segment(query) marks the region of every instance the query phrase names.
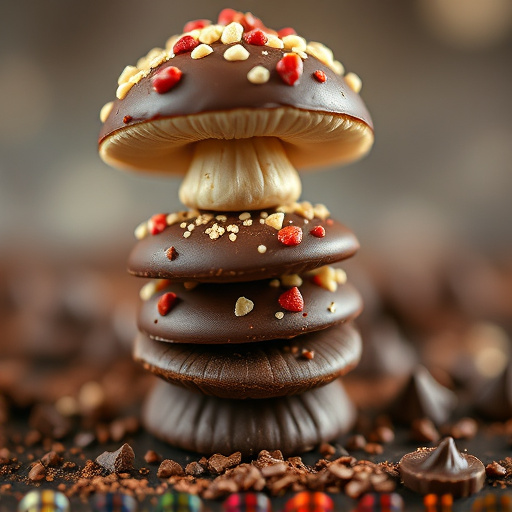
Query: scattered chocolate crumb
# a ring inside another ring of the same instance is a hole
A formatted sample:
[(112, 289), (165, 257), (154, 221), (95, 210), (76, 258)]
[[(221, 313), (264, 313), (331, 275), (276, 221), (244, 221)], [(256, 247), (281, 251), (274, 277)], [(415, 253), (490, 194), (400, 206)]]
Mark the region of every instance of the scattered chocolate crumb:
[(46, 469), (42, 463), (38, 462), (33, 465), (28, 475), (28, 479), (35, 482), (38, 481), (43, 480), (46, 476)]
[(323, 443), (319, 446), (319, 450), (322, 456), (328, 459), (329, 458), (333, 456), (336, 452), (336, 448), (332, 445), (328, 443)]
[(156, 464), (161, 462), (163, 457), (153, 450), (148, 450), (144, 456), (144, 460), (149, 464)]
[(42, 437), (41, 433), (37, 430), (30, 430), (26, 435), (24, 440), (24, 444), (28, 447), (31, 447), (41, 442), (42, 438)]
[(196, 477), (201, 475), (205, 472), (205, 468), (200, 464), (199, 463), (194, 461), (186, 465), (185, 472), (187, 475), (196, 476)]
[(367, 442), (364, 436), (360, 434), (356, 434), (356, 435), (351, 436), (347, 441), (345, 445), (346, 449), (350, 451), (353, 451), (364, 450), (367, 443)]
[(372, 431), (368, 436), (368, 440), (372, 442), (378, 443), (382, 443), (386, 444), (394, 441), (395, 437), (394, 431), (389, 426), (381, 425)]
[(51, 451), (47, 453), (41, 458), (41, 462), (44, 466), (49, 467), (56, 467), (61, 465), (63, 461), (63, 458), (55, 451)]
[(411, 427), (410, 436), (412, 440), (422, 443), (423, 442), (434, 442), (440, 439), (440, 434), (434, 424), (430, 419), (426, 418), (417, 419), (412, 421)]
[(269, 478), (275, 476), (279, 476), (283, 475), (286, 471), (288, 467), (285, 462), (277, 462), (277, 463), (270, 465), (261, 468), (261, 473), (265, 478)]
[(90, 432), (78, 432), (74, 438), (74, 444), (79, 448), (85, 448), (90, 446), (94, 443), (95, 439), (94, 433)]
[(492, 462), (485, 467), (487, 477), (492, 478), (496, 478), (503, 477), (507, 475), (507, 470), (502, 465), (495, 461)]
[(447, 435), (449, 435), (455, 439), (469, 439), (474, 438), (478, 431), (478, 424), (476, 420), (472, 418), (468, 417), (464, 417), (459, 420), (451, 426), (448, 430)]
[(133, 465), (135, 457), (133, 450), (129, 444), (125, 443), (118, 450), (111, 452), (106, 451), (96, 458), (96, 462), (110, 473), (120, 473), (129, 472), (135, 469)]
[(11, 461), (11, 455), (8, 449), (4, 447), (5, 448), (0, 448), (0, 466), (9, 464)]
[(208, 460), (208, 469), (213, 473), (220, 474), (224, 472), (228, 469), (238, 465), (241, 463), (241, 452), (236, 452), (227, 457), (220, 454), (215, 454), (211, 456)]
[(29, 421), (31, 427), (40, 432), (43, 436), (55, 439), (61, 439), (69, 433), (71, 429), (71, 424), (68, 418), (63, 417), (54, 406), (50, 404), (44, 404), (40, 403), (35, 405), (32, 409)]
[(184, 475), (184, 471), (181, 465), (177, 462), (169, 459), (164, 459), (161, 463), (158, 469), (157, 474), (157, 478), (168, 478), (174, 476), (180, 476)]
[(383, 453), (384, 450), (382, 445), (378, 443), (372, 442), (368, 442), (364, 448), (364, 451), (369, 454), (374, 455)]

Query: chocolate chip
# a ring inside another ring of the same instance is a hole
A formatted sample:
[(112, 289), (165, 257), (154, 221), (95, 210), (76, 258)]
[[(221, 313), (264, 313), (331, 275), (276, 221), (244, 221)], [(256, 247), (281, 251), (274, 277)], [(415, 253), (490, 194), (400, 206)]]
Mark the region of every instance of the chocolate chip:
[(184, 475), (184, 471), (181, 465), (177, 462), (169, 459), (164, 459), (161, 463), (158, 469), (157, 474), (157, 478), (168, 478), (172, 476), (180, 476)]
[(205, 472), (205, 468), (197, 462), (194, 461), (186, 465), (185, 472), (187, 475), (196, 476), (196, 477), (201, 475)]
[(32, 481), (39, 481), (45, 478), (46, 474), (46, 469), (41, 462), (37, 462), (31, 469), (28, 475), (28, 479)]
[(133, 450), (129, 444), (125, 443), (118, 450), (111, 452), (106, 451), (96, 458), (96, 462), (110, 473), (121, 473), (133, 471), (134, 465), (133, 467), (135, 456)]

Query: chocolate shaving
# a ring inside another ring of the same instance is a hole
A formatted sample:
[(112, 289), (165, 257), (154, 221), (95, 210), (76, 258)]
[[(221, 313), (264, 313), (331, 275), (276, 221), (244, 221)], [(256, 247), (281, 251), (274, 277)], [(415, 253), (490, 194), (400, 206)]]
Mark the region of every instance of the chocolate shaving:
[(111, 452), (106, 451), (104, 452), (96, 458), (96, 462), (110, 473), (120, 473), (131, 472), (134, 468), (134, 463), (135, 455), (130, 445), (125, 442), (118, 450)]

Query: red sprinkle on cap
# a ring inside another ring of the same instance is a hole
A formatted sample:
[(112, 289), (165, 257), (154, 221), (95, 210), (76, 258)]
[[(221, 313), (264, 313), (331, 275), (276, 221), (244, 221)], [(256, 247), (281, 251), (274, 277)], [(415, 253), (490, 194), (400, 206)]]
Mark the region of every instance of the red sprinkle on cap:
[(176, 302), (177, 298), (176, 294), (172, 292), (167, 292), (160, 297), (158, 301), (158, 312), (163, 316), (167, 315), (174, 306)]
[(268, 40), (267, 35), (259, 28), (255, 29), (245, 33), (243, 37), (245, 42), (252, 45), (262, 46), (266, 44)]
[(154, 214), (150, 219), (148, 223), (148, 227), (151, 234), (154, 235), (161, 233), (167, 226), (167, 214)]
[(207, 26), (211, 25), (211, 21), (206, 19), (200, 19), (196, 20), (190, 21), (184, 25), (183, 31), (184, 33), (189, 32), (190, 32), (197, 29), (201, 29)]
[(298, 82), (303, 73), (303, 64), (302, 60), (298, 54), (292, 53), (287, 54), (277, 63), (276, 68), (282, 80), (287, 84), (292, 86)]
[(325, 74), (322, 70), (316, 70), (313, 74), (313, 75), (318, 82), (323, 83), (325, 82), (327, 78)]
[(189, 35), (185, 35), (176, 42), (173, 47), (173, 53), (176, 55), (184, 53), (191, 52), (195, 47), (199, 45), (199, 41), (198, 41)]
[(297, 33), (294, 28), (288, 27), (287, 27), (280, 29), (277, 33), (278, 37), (282, 38), (289, 35), (296, 35)]
[(295, 312), (299, 312), (303, 311), (304, 307), (304, 300), (298, 288), (296, 286), (288, 290), (279, 296), (278, 302), (282, 308), (288, 311)]
[(325, 237), (326, 232), (324, 227), (320, 225), (319, 225), (310, 230), (310, 234), (316, 237), (321, 238)]
[(295, 246), (300, 244), (302, 240), (303, 233), (301, 228), (297, 226), (286, 226), (278, 231), (277, 237), (279, 241), (285, 245), (290, 246)]
[(153, 76), (152, 81), (152, 86), (155, 91), (160, 94), (166, 93), (172, 89), (182, 78), (182, 73), (180, 69), (174, 66), (170, 66), (161, 70)]

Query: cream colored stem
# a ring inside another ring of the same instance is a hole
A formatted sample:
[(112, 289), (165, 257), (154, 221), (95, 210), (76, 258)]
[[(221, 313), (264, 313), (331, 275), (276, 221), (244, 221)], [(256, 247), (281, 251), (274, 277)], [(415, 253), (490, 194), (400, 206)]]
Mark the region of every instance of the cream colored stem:
[(180, 199), (187, 207), (219, 211), (257, 210), (289, 203), (297, 200), (301, 193), (301, 183), (297, 172), (290, 162), (279, 139), (271, 137), (252, 137), (254, 138), (223, 140), (213, 139), (197, 142), (191, 164), (180, 189)]

